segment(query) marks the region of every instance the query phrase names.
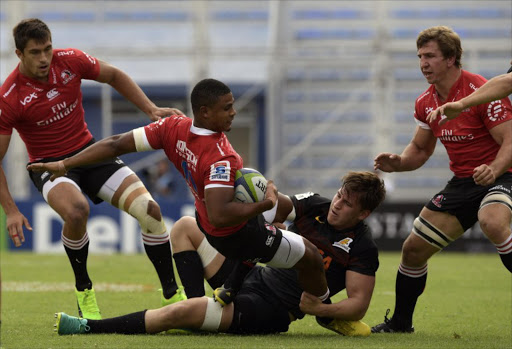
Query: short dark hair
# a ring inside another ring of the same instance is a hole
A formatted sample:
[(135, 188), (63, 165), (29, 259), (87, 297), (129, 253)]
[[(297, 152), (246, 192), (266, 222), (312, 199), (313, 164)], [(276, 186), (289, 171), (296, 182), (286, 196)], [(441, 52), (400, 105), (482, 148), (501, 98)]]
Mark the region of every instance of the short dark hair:
[(435, 26), (424, 30), (417, 36), (417, 49), (419, 49), (429, 42), (432, 41), (436, 41), (442, 53), (444, 58), (448, 58), (455, 57), (455, 65), (458, 69), (462, 67), (461, 59), (463, 51), (459, 35), (452, 29), (446, 26)]
[(51, 40), (51, 31), (45, 23), (39, 19), (35, 18), (28, 18), (30, 19), (25, 19), (18, 23), (13, 29), (13, 35), (15, 43), (15, 47), (19, 50), (23, 52), (29, 40), (33, 39), (38, 43), (43, 43), (48, 40), (52, 41)]
[(380, 205), (385, 198), (386, 192), (384, 181), (379, 178), (377, 174), (367, 171), (355, 172), (357, 171), (351, 171), (342, 178), (342, 187), (346, 190), (349, 195), (353, 194), (357, 195), (362, 209), (372, 211)]
[(232, 92), (231, 91), (228, 86), (220, 81), (213, 79), (204, 79), (197, 83), (193, 89), (191, 93), (191, 102), (192, 110), (194, 114), (198, 113), (201, 106), (211, 106), (215, 104), (219, 99), (220, 97)]

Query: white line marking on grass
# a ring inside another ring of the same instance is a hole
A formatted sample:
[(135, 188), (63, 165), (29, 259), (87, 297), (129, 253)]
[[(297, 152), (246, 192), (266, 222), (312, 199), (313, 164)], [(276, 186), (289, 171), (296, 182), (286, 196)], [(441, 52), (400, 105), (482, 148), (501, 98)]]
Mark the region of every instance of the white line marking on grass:
[[(53, 292), (58, 291), (67, 292), (72, 291), (75, 289), (74, 285), (70, 283), (60, 282), (2, 282), (2, 291), (9, 292), (42, 292), (49, 291)], [(157, 288), (151, 285), (137, 284), (102, 283), (95, 283), (93, 288), (97, 291), (122, 292), (146, 292), (155, 291)]]

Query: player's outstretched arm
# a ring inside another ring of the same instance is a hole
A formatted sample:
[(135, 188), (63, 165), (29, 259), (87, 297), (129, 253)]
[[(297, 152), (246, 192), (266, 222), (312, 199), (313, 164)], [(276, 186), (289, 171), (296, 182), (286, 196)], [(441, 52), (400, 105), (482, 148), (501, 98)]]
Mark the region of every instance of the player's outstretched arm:
[(184, 115), (181, 111), (175, 108), (165, 108), (157, 107), (146, 95), (134, 80), (130, 76), (120, 69), (104, 61), (98, 60), (100, 65), (100, 73), (96, 81), (109, 84), (124, 97), (131, 102), (147, 115), (151, 121), (155, 121), (160, 118), (172, 115)]
[(429, 114), (426, 121), (431, 122), (441, 117), (439, 124), (443, 124), (449, 120), (453, 119), (460, 115), (461, 111), (467, 108), (482, 104), (485, 104), (495, 100), (503, 99), (512, 94), (512, 74), (509, 69), (509, 73), (504, 74), (494, 77), (488, 81), (477, 90), (468, 96), (458, 101), (447, 103)]
[(127, 153), (136, 152), (136, 147), (132, 131), (123, 134), (114, 135), (104, 139), (94, 144), (73, 156), (57, 162), (39, 163), (35, 163), (28, 165), (27, 169), (34, 171), (48, 171), (52, 173), (51, 180), (53, 180), (58, 177), (65, 175), (67, 171), (75, 167), (87, 165), (100, 162), (105, 160), (112, 159), (116, 157)]

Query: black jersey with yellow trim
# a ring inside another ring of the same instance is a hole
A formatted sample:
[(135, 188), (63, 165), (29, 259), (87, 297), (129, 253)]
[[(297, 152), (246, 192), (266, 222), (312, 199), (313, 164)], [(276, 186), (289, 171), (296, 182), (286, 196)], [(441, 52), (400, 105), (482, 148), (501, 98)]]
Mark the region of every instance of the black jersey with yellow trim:
[[(296, 212), (296, 218), (288, 229), (306, 238), (317, 247), (324, 261), (324, 267), (331, 296), (335, 295), (346, 287), (345, 281), (346, 271), (350, 270), (366, 275), (374, 276), (379, 266), (377, 247), (371, 235), (370, 229), (363, 221), (350, 229), (338, 230), (334, 229), (327, 221), (327, 214), (332, 201), (317, 194), (309, 193), (291, 196)], [(305, 315), (299, 310), (300, 297), (302, 290), (298, 284), (297, 273), (293, 270), (266, 268), (263, 272), (263, 280), (295, 317), (301, 318)]]

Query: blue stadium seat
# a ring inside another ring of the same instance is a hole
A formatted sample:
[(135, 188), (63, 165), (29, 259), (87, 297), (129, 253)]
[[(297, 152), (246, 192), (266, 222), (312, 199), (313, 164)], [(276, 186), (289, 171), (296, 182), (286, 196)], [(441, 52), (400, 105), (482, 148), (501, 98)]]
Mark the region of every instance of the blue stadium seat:
[(220, 21), (224, 21), (241, 20), (245, 21), (248, 20), (252, 21), (257, 20), (268, 20), (269, 15), (267, 10), (220, 10), (214, 11), (211, 14), (212, 19)]
[(283, 121), (286, 122), (294, 123), (297, 122), (304, 122), (306, 118), (305, 117), (305, 113), (300, 111), (290, 111), (283, 114)]
[(180, 11), (106, 11), (104, 15), (106, 20), (113, 21), (128, 21), (126, 22), (135, 21), (184, 21), (189, 20), (191, 16), (188, 12)]
[(343, 39), (354, 40), (364, 40), (371, 39), (375, 35), (375, 31), (371, 29), (363, 28), (365, 29), (351, 29), (340, 28), (336, 29), (300, 29), (296, 31), (294, 37), (298, 40), (324, 40), (333, 39), (338, 40)]
[(299, 20), (315, 20), (338, 19), (359, 19), (367, 16), (366, 13), (358, 9), (305, 9), (303, 10), (297, 10), (292, 13), (292, 18)]

